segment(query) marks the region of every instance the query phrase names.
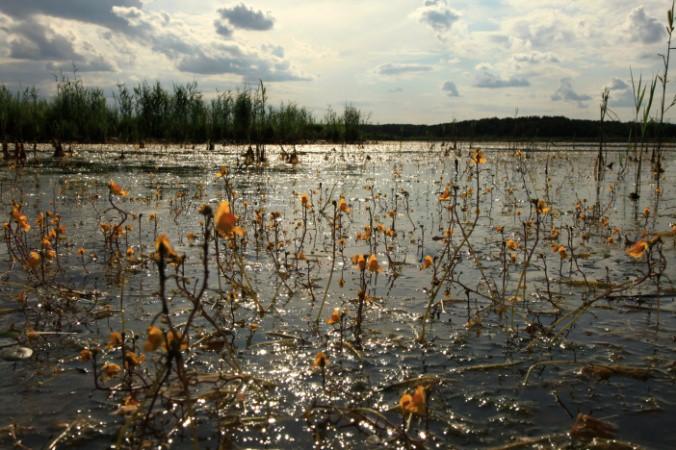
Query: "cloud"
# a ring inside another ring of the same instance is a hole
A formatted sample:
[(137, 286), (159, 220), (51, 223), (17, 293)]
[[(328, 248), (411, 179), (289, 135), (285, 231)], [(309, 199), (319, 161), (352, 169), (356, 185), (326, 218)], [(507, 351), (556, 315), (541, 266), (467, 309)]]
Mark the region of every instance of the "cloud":
[(209, 54), (199, 51), (195, 54), (183, 56), (177, 66), (180, 71), (205, 75), (230, 74), (241, 75), (245, 80), (252, 81), (260, 79), (267, 82), (284, 81), (306, 81), (310, 79), (295, 73), (290, 67), (289, 63), (280, 58), (265, 59), (256, 53), (245, 49), (235, 44), (214, 46), (214, 52)]
[(592, 99), (590, 96), (576, 93), (572, 86), (572, 82), (570, 78), (564, 78), (560, 80), (560, 86), (551, 97), (551, 101), (557, 101), (572, 102), (577, 103), (579, 108), (586, 108), (587, 106), (586, 102), (590, 101)]
[(456, 23), (460, 18), (459, 14), (449, 8), (445, 0), (426, 0), (424, 5), (416, 10), (415, 14), (420, 22), (425, 24), (430, 27), (436, 32), (438, 37), (442, 38), (444, 34), (450, 30), (454, 23)]
[(49, 62), (46, 67), (50, 72), (69, 72), (73, 71), (82, 72), (115, 72), (116, 68), (108, 61), (107, 61), (102, 57), (98, 57), (88, 61), (65, 63), (59, 63)]
[[(210, 41), (195, 33), (186, 23), (163, 12), (151, 12), (143, 9), (145, 0), (0, 0), (0, 17), (10, 17), (13, 29), (5, 52), (13, 59), (40, 61), (51, 71), (71, 70), (74, 64), (79, 71), (115, 71), (112, 63), (95, 52), (80, 53), (74, 45), (76, 38), (58, 33), (48, 26), (36, 22), (37, 17), (43, 22), (52, 17), (80, 21), (101, 26), (108, 33), (121, 33), (106, 39), (116, 46), (132, 45), (137, 48), (149, 49), (172, 60), (180, 72), (209, 75), (224, 74), (240, 75), (245, 79), (262, 79), (268, 81), (286, 81), (308, 79), (295, 72), (284, 58), (284, 49), (280, 46), (263, 46), (257, 50), (234, 42), (228, 45)], [(231, 40), (236, 29), (256, 30), (261, 31), (273, 28), (275, 20), (271, 15), (241, 4), (218, 10), (219, 17), (213, 23), (216, 33), (221, 37)], [(80, 42), (80, 47), (86, 47), (86, 43)]]
[(266, 52), (279, 58), (284, 58), (285, 54), (284, 48), (278, 45), (269, 44), (265, 44), (262, 46), (262, 50)]
[(512, 76), (505, 78), (499, 75), (490, 65), (485, 64), (481, 64), (476, 67), (477, 72), (476, 74), (474, 86), (481, 88), (486, 88), (495, 89), (517, 87), (526, 87), (530, 86), (530, 82), (525, 78), (516, 76)]
[(643, 6), (639, 6), (631, 11), (625, 22), (624, 30), (629, 35), (631, 40), (635, 42), (640, 42), (646, 44), (656, 43), (662, 39), (664, 35), (664, 29), (657, 19), (646, 14)]
[(635, 107), (634, 98), (631, 88), (627, 90), (617, 91), (611, 91), (608, 103), (610, 107), (617, 108), (632, 108), (632, 111)]
[(83, 46), (87, 51), (82, 52), (77, 50), (74, 45), (75, 39), (74, 35), (63, 35), (58, 33), (51, 27), (28, 15), (25, 19), (9, 23), (4, 26), (4, 31), (8, 34), (7, 41), (7, 57), (16, 60), (48, 62), (47, 69), (56, 72), (69, 71), (76, 67), (79, 71), (98, 72), (115, 71), (113, 65), (96, 52), (92, 46), (85, 43)]
[(612, 79), (612, 80), (606, 87), (611, 91), (616, 91), (629, 89), (629, 85), (623, 80), (619, 78), (616, 77)]
[(415, 64), (399, 64), (396, 63), (392, 64), (385, 64), (380, 66), (376, 68), (376, 72), (381, 75), (388, 76), (396, 76), (400, 75), (420, 73), (429, 72), (432, 70), (432, 66), (427, 65)]
[(113, 13), (113, 7), (132, 7), (141, 8), (144, 3), (140, 0), (1, 0), (0, 5), (0, 11), (13, 18), (21, 20), (39, 15), (43, 15), (97, 24), (116, 30), (123, 29), (126, 25), (120, 17)]
[(217, 34), (227, 39), (231, 38), (233, 34), (233, 30), (227, 21), (222, 20), (218, 19), (214, 21), (214, 24)]
[(446, 93), (449, 97), (458, 97), (459, 93), (457, 88), (454, 82), (450, 81), (446, 81), (442, 86), (442, 91)]
[(535, 49), (548, 48), (560, 43), (572, 43), (575, 39), (576, 35), (571, 27), (568, 26), (561, 20), (552, 14), (550, 15), (540, 15), (534, 16), (528, 19), (521, 19), (514, 22), (511, 27), (512, 35), (525, 42), (530, 47)]
[(259, 31), (264, 31), (272, 29), (274, 25), (274, 18), (267, 13), (260, 12), (248, 7), (242, 3), (234, 7), (219, 9), (218, 11), (223, 19), (226, 19), (233, 27), (243, 29)]
[(489, 41), (493, 44), (495, 44), (508, 48), (511, 46), (511, 37), (503, 34), (498, 34), (492, 33), (487, 36), (487, 37)]
[(126, 21), (128, 29), (127, 33), (132, 40), (148, 45), (154, 51), (175, 60), (184, 54), (193, 54), (200, 50), (200, 44), (194, 39), (188, 26), (181, 21), (173, 20), (165, 13), (152, 13), (133, 7), (114, 7), (113, 12)]
[(83, 59), (75, 50), (72, 43), (72, 40), (54, 32), (50, 27), (41, 24), (29, 18), (29, 19), (13, 24), (8, 30), (13, 36), (9, 41), (9, 56), (14, 59), (29, 60), (66, 60), (79, 61)]
[(512, 58), (515, 62), (520, 63), (530, 64), (551, 63), (559, 63), (560, 61), (558, 57), (554, 54), (550, 52), (545, 52), (533, 51), (529, 53), (518, 53), (513, 55)]
[(191, 34), (189, 27), (178, 20), (170, 20), (162, 14), (146, 12), (137, 8), (115, 7), (114, 12), (127, 21), (128, 25), (137, 39), (150, 45), (153, 50), (163, 54), (176, 62), (176, 67), (179, 71), (192, 74), (211, 75), (233, 74), (242, 76), (245, 80), (282, 81), (296, 81), (310, 79), (295, 72), (287, 61), (276, 55), (283, 54), (283, 48), (277, 46), (269, 51), (263, 53), (239, 44), (234, 41), (226, 44), (213, 42), (206, 45)]
[(18, 89), (23, 89), (29, 86), (39, 87), (41, 91), (46, 92), (55, 88), (55, 77), (56, 73), (51, 73), (45, 69), (45, 62), (22, 60), (24, 61), (12, 61), (0, 63), (0, 83), (13, 90)]
[(615, 77), (605, 87), (610, 91), (609, 100), (609, 105), (612, 107), (629, 107), (633, 108), (635, 107), (633, 90), (631, 86), (625, 81), (619, 78)]

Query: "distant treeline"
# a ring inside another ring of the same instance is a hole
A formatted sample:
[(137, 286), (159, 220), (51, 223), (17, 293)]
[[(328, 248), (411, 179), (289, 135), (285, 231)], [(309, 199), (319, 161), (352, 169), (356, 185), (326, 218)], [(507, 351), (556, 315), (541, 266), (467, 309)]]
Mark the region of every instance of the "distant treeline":
[(0, 86), (0, 140), (7, 142), (132, 142), (155, 141), (171, 142), (278, 143), (298, 143), (322, 140), (339, 143), (353, 143), (362, 140), (361, 129), (365, 119), (361, 111), (347, 104), (341, 114), (330, 108), (319, 121), (305, 108), (292, 103), (269, 106), (265, 87), (261, 82), (256, 88), (222, 92), (212, 99), (205, 100), (196, 83), (174, 84), (170, 90), (158, 83), (143, 82), (131, 88), (119, 84), (111, 102), (102, 90), (86, 86), (78, 79), (73, 80), (64, 78), (57, 82), (57, 93), (49, 99), (41, 96), (35, 87), (12, 93), (5, 85)]
[[(402, 124), (364, 125), (363, 130), (365, 138), (373, 140), (484, 140), (501, 139), (524, 140), (597, 140), (601, 138), (612, 141), (627, 141), (631, 132), (635, 138), (639, 133), (640, 125), (628, 122), (606, 121), (602, 123), (598, 121), (571, 119), (560, 116), (533, 116), (513, 118), (490, 118), (432, 125), (414, 125)], [(676, 138), (676, 124), (663, 124), (659, 132), (662, 139)], [(646, 139), (656, 139), (659, 124), (653, 123), (648, 126)]]

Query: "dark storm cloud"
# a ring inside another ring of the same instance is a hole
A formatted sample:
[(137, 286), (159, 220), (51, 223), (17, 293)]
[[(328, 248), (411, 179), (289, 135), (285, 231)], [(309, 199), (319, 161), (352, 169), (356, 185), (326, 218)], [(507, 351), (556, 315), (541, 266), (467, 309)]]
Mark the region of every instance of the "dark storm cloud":
[(260, 31), (264, 31), (272, 29), (274, 25), (274, 18), (262, 11), (247, 7), (244, 3), (232, 7), (220, 9), (218, 11), (223, 19), (227, 19), (228, 21), (233, 27), (243, 29)]

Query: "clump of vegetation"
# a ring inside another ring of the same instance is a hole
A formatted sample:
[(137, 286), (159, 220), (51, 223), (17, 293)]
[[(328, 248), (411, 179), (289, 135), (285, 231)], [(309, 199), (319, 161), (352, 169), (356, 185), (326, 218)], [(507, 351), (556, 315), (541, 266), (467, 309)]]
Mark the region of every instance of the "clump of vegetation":
[[(434, 448), (448, 446), (587, 448), (636, 448), (633, 439), (668, 445), (674, 441), (668, 433), (651, 436), (620, 424), (642, 419), (670, 426), (674, 415), (674, 284), (669, 267), (676, 263), (676, 225), (667, 206), (673, 199), (674, 171), (658, 170), (676, 163), (666, 143), (634, 134), (626, 151), (610, 152), (606, 141), (566, 153), (554, 151), (545, 143), (527, 148), (503, 144), (491, 150), (470, 143), (332, 148), (312, 145), (300, 160), (297, 153), (264, 149), (267, 126), (275, 122), (262, 83), (253, 93), (219, 97), (210, 105), (233, 119), (222, 129), (253, 142), (246, 157), (268, 160), (268, 165), (241, 164), (236, 150), (205, 155), (167, 146), (145, 165), (148, 155), (135, 151), (128, 166), (97, 146), (83, 146), (88, 157), (19, 159), (3, 165), (0, 175), (0, 204), (5, 212), (0, 270), (0, 355), (9, 381), (1, 393), (30, 399), (29, 407), (63, 401), (57, 429), (34, 411), (10, 411), (0, 442), (17, 448), (85, 445), (124, 448), (230, 448), (238, 446)], [(188, 138), (190, 131), (165, 130), (162, 123), (192, 123), (202, 101), (195, 88), (178, 88), (169, 96), (157, 85), (117, 93), (129, 139), (139, 138), (135, 122), (141, 116), (149, 128)], [(64, 115), (58, 127), (72, 134), (89, 126), (66, 119), (81, 107), (101, 108), (100, 94), (75, 84), (62, 87)], [(648, 94), (639, 77), (635, 122), (644, 129), (651, 116), (656, 81)], [(601, 94), (601, 134), (607, 124), (608, 94)], [(343, 126), (361, 122), (360, 112), (347, 108)], [(647, 177), (641, 158), (654, 149), (656, 158)], [(8, 100), (44, 104), (30, 92)], [(330, 110), (324, 122), (339, 130), (340, 119)], [(282, 107), (291, 118), (299, 111)]]
[(153, 83), (143, 82), (131, 88), (120, 84), (111, 101), (107, 101), (103, 90), (85, 86), (81, 79), (62, 77), (57, 83), (57, 93), (51, 98), (41, 97), (35, 87), (12, 93), (5, 85), (0, 85), (0, 138), (7, 142), (103, 142), (120, 141), (129, 143), (153, 141), (180, 143), (238, 143), (242, 144), (299, 143), (314, 142), (323, 140), (335, 143), (354, 143), (363, 141), (364, 114), (351, 105), (346, 105), (343, 113), (339, 114), (331, 109), (322, 120), (317, 120), (309, 110), (293, 103), (283, 103), (276, 107), (268, 104), (266, 87), (261, 82), (256, 88), (221, 92), (207, 102), (195, 83), (175, 84), (168, 90), (158, 82)]

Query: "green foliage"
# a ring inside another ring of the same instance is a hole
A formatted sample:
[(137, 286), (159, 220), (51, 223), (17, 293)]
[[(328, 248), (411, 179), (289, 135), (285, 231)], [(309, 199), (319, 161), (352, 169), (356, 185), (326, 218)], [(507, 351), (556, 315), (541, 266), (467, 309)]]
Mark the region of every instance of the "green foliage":
[(347, 143), (354, 143), (361, 140), (361, 128), (363, 124), (362, 113), (358, 109), (348, 104), (345, 108), (343, 115), (344, 139)]
[(234, 105), (234, 111), (235, 139), (239, 142), (247, 142), (250, 140), (251, 132), (253, 105), (249, 91), (240, 91), (237, 96)]
[(361, 139), (364, 122), (362, 113), (352, 106), (346, 106), (342, 116), (329, 108), (323, 122), (317, 122), (307, 109), (292, 103), (281, 103), (277, 108), (267, 104), (267, 89), (261, 81), (255, 89), (221, 92), (206, 102), (196, 83), (174, 84), (169, 91), (158, 82), (143, 82), (131, 88), (120, 83), (109, 102), (101, 89), (85, 87), (81, 80), (64, 78), (57, 81), (57, 94), (51, 99), (42, 98), (35, 87), (12, 93), (5, 85), (0, 85), (0, 138), (9, 141), (51, 141), (104, 142), (111, 139), (127, 142), (146, 141), (259, 143), (299, 143), (324, 139), (333, 142), (356, 142)]
[(47, 121), (45, 131), (49, 133), (48, 137), (63, 141), (96, 141), (101, 142), (107, 140), (110, 121), (110, 114), (106, 104), (106, 100), (102, 90), (95, 88), (86, 88), (80, 80), (70, 80), (63, 77), (57, 84), (57, 94), (48, 106), (46, 117)]
[(14, 93), (10, 92), (5, 86), (0, 86), (0, 138), (18, 140), (25, 140), (26, 137), (42, 134), (46, 123), (47, 105), (45, 101), (39, 98), (36, 88), (30, 88)]
[(325, 127), (324, 128), (324, 138), (329, 141), (334, 142), (339, 142), (344, 133), (343, 130), (344, 130), (343, 121), (333, 109), (330, 106), (325, 115), (324, 120)]
[(275, 110), (271, 109), (268, 114), (268, 122), (271, 128), (269, 133), (273, 136), (277, 136), (281, 142), (300, 142), (306, 139), (309, 131), (310, 133), (314, 122), (312, 116), (307, 110), (292, 103), (287, 104), (281, 104), (279, 108)]

